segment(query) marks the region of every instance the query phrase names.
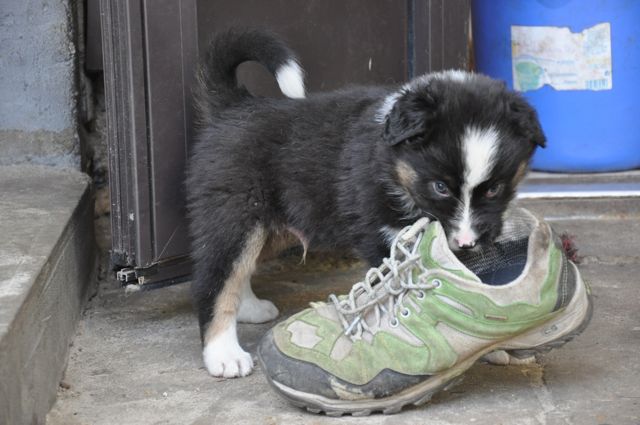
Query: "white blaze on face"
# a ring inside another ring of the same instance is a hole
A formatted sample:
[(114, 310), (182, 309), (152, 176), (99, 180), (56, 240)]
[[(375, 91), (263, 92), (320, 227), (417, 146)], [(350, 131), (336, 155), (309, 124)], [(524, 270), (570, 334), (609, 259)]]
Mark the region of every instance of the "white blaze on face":
[(461, 194), (459, 210), (455, 222), (456, 228), (451, 237), (450, 244), (455, 248), (470, 247), (474, 246), (479, 236), (473, 228), (473, 213), (471, 202), (473, 190), (480, 184), (487, 180), (495, 162), (499, 141), (499, 135), (493, 127), (484, 128), (468, 127), (465, 131), (461, 143), (464, 168), (463, 183), (461, 187)]

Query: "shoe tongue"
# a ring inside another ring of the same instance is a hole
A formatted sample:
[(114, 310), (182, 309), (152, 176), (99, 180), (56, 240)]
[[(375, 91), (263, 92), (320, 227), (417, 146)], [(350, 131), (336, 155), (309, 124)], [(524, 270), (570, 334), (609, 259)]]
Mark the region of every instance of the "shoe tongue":
[(430, 269), (443, 269), (464, 278), (480, 282), (480, 279), (476, 276), (456, 257), (454, 253), (450, 250), (446, 235), (442, 226), (439, 222), (436, 221), (431, 223), (424, 233), (420, 246), (420, 250), (424, 266)]

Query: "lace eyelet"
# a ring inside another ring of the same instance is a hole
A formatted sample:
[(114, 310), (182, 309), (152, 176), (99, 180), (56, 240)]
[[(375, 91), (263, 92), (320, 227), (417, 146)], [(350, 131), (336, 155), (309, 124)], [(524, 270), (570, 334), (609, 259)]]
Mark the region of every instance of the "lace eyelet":
[(417, 299), (421, 300), (425, 298), (425, 292), (421, 290), (417, 292), (416, 297)]
[(397, 318), (392, 318), (394, 319), (390, 320), (389, 325), (390, 327), (395, 328), (399, 325), (399, 322)]
[(407, 308), (404, 308), (401, 312), (402, 317), (406, 318), (410, 316), (411, 311)]
[(442, 284), (442, 282), (438, 279), (434, 279), (432, 282), (432, 283), (434, 286), (434, 288), (439, 288)]

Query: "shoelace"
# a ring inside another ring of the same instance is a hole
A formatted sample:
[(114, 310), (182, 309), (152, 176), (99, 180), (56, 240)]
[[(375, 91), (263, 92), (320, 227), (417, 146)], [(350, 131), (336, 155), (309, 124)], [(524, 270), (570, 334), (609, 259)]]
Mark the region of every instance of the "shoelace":
[[(424, 298), (424, 290), (432, 289), (438, 286), (438, 281), (428, 282), (427, 278), (430, 272), (422, 263), (419, 247), (429, 220), (425, 218), (401, 230), (392, 242), (389, 258), (384, 258), (381, 266), (372, 268), (366, 273), (364, 280), (355, 284), (347, 296), (338, 297), (334, 294), (329, 295), (329, 301), (333, 302), (346, 335), (354, 339), (361, 339), (363, 332), (371, 332), (373, 327), (379, 327), (384, 316), (389, 317), (390, 326), (395, 327), (399, 323), (397, 318), (398, 310), (402, 307), (401, 314), (408, 317), (408, 310), (403, 307), (403, 299), (409, 291), (418, 291), (418, 298)], [(371, 327), (363, 317), (372, 308), (375, 315), (375, 324)], [(414, 279), (414, 272), (417, 268), (419, 272)]]

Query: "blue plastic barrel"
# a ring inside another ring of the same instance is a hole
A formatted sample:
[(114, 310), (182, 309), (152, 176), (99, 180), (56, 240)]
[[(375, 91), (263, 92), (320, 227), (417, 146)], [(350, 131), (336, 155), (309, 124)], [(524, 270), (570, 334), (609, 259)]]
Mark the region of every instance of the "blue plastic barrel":
[[(538, 150), (532, 164), (534, 169), (559, 172), (601, 172), (640, 168), (640, 0), (474, 0), (472, 4), (473, 34), (477, 71), (505, 81), (513, 89), (515, 84), (536, 108), (548, 140), (547, 148)], [(574, 64), (575, 58), (566, 57), (567, 61), (557, 60), (563, 49), (578, 53), (580, 68), (577, 75), (565, 71)], [(566, 34), (549, 27), (566, 27), (573, 33), (584, 33), (571, 46), (564, 42)], [(546, 33), (551, 46), (563, 39), (563, 44), (550, 53), (546, 52), (543, 38)], [(606, 46), (607, 41), (610, 46), (610, 73), (606, 76)], [(603, 35), (610, 34), (610, 41), (603, 40)], [(593, 32), (605, 28), (598, 34)], [(551, 61), (547, 57), (556, 55)]]

